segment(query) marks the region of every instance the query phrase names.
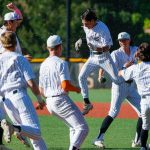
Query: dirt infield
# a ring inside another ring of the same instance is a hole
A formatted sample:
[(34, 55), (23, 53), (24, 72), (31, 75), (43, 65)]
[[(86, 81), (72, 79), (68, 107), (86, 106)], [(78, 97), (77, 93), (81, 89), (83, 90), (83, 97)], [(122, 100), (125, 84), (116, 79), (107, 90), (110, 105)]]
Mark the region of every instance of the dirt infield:
[[(97, 102), (93, 103), (94, 108), (93, 108), (92, 112), (91, 110), (87, 116), (86, 114), (86, 117), (95, 118), (104, 118), (108, 113), (110, 105), (110, 103), (105, 103), (107, 102), (103, 103), (98, 102), (96, 103)], [(129, 104), (125, 103), (123, 103), (119, 114), (117, 117), (117, 118), (132, 119), (137, 119), (137, 115), (133, 109)], [(50, 115), (46, 108), (46, 107), (42, 110), (37, 110), (38, 115)], [(80, 102), (77, 102), (76, 105), (80, 108), (78, 109), (82, 110), (82, 105), (84, 105)], [(34, 103), (34, 107), (36, 104), (37, 103)]]

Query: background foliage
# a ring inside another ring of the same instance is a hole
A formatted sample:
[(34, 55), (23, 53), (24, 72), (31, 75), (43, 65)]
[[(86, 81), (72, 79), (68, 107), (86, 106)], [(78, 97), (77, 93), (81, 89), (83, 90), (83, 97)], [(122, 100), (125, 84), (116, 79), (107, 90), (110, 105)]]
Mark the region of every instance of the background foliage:
[[(81, 27), (82, 26), (80, 16), (85, 9), (90, 8), (95, 9), (97, 14), (98, 18), (107, 24), (111, 32), (114, 43), (112, 50), (116, 49), (118, 47), (118, 43), (116, 42), (117, 36), (119, 32), (126, 31), (130, 33), (135, 44), (138, 45), (144, 41), (150, 41), (150, 37), (148, 33), (144, 33), (144, 29), (150, 28), (150, 1), (148, 0), (97, 0), (71, 0), (71, 37), (70, 41), (71, 47), (71, 57), (86, 57), (87, 48), (83, 48), (83, 54), (85, 55), (76, 54), (74, 48), (74, 44), (77, 39), (82, 36), (85, 36), (83, 31)], [(17, 0), (13, 1), (21, 10), (24, 16), (24, 20), (20, 28), (17, 33), (21, 42), (22, 47), (30, 53), (34, 57), (45, 57), (49, 54), (46, 49), (46, 41), (50, 34), (60, 34), (64, 42), (63, 43), (64, 49), (65, 49), (66, 33), (66, 0), (33, 0), (35, 1), (29, 0)], [(10, 2), (9, 0), (0, 0), (0, 18), (1, 26), (3, 23), (3, 17), (5, 13), (9, 11), (6, 7), (6, 4)], [(64, 51), (63, 55), (65, 56), (65, 51)]]

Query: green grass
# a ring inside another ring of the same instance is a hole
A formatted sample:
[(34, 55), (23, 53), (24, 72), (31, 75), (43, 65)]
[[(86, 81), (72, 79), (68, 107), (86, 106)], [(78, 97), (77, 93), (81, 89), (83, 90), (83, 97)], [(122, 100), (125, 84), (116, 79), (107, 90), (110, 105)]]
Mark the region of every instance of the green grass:
[[(47, 145), (48, 149), (49, 150), (67, 150), (69, 146), (69, 130), (64, 123), (57, 118), (53, 116), (39, 116), (41, 127), (42, 135)], [(105, 144), (107, 148), (107, 150), (131, 150), (131, 142), (134, 137), (136, 124), (136, 120), (124, 119), (115, 119), (115, 120), (112, 124), (108, 130), (105, 135)], [(94, 138), (96, 138), (97, 134), (98, 134), (99, 128), (103, 120), (103, 119), (90, 118), (86, 118), (88, 124), (90, 129), (89, 135), (87, 137), (81, 148), (81, 150), (99, 150), (91, 144)], [(96, 102), (110, 102), (111, 94), (111, 93), (110, 89), (95, 89), (97, 90), (90, 89), (89, 91), (90, 99), (91, 101)], [(25, 148), (14, 136), (11, 143), (5, 145), (7, 146), (14, 150), (25, 150), (28, 148)], [(81, 95), (81, 94), (74, 93), (70, 92), (69, 94), (73, 101), (83, 101)], [(36, 100), (36, 97), (29, 90), (30, 97), (34, 100)]]
[[(69, 146), (69, 131), (65, 124), (57, 118), (53, 116), (40, 116), (39, 119), (40, 119), (42, 134), (45, 141), (49, 150), (67, 150)], [(105, 136), (105, 143), (107, 147), (108, 150), (111, 149), (116, 149), (121, 150), (126, 149), (130, 150), (131, 142), (134, 136), (136, 123), (136, 120), (122, 119), (116, 119), (110, 127), (108, 131)], [(96, 148), (91, 144), (93, 140), (97, 135), (100, 126), (103, 119), (86, 118), (87, 121), (89, 126), (90, 130), (89, 134), (82, 146), (81, 150), (95, 150), (98, 148)], [(28, 149), (26, 148), (14, 137), (13, 139), (12, 137), (12, 142), (9, 144), (5, 144), (14, 150), (24, 150)]]
[[(111, 98), (111, 90), (109, 89), (89, 89), (89, 97), (91, 101), (96, 102), (110, 102)], [(82, 97), (81, 94), (78, 94), (74, 92), (70, 92), (69, 95), (72, 99), (72, 100), (76, 102), (77, 101), (82, 101)], [(31, 99), (36, 100), (36, 98), (29, 89), (28, 91), (30, 95)]]
[[(111, 90), (109, 89), (89, 89), (89, 97), (91, 101), (96, 102), (110, 102), (111, 98)], [(77, 94), (77, 93), (70, 92), (69, 94), (73, 101), (82, 101), (82, 97), (81, 94)]]

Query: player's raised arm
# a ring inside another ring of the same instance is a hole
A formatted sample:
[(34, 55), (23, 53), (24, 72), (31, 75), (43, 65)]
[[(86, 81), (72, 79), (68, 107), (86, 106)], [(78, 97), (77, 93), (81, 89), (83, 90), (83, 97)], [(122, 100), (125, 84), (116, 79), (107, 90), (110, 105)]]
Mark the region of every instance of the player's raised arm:
[(23, 16), (21, 12), (14, 3), (10, 2), (12, 3), (8, 3), (6, 6), (9, 10), (13, 11), (18, 15), (18, 19), (21, 19), (22, 21), (23, 17)]

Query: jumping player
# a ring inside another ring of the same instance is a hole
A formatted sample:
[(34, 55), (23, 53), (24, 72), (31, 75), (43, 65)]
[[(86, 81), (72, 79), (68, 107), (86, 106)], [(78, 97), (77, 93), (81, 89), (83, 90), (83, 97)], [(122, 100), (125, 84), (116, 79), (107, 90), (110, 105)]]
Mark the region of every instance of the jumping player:
[(31, 100), (27, 93), (27, 87), (29, 87), (36, 96), (38, 100), (40, 106), (43, 107), (44, 105), (45, 104), (40, 95), (40, 92), (34, 80), (34, 74), (33, 74), (31, 66), (28, 61), (25, 57), (15, 52), (16, 48), (17, 41), (16, 40), (16, 35), (14, 32), (8, 31), (2, 34), (0, 38), (2, 44), (5, 49), (3, 53), (0, 56), (0, 93), (3, 97), (3, 101), (5, 109), (7, 113), (7, 114), (13, 123), (16, 122), (15, 126), (10, 125), (5, 119), (1, 121), (1, 127), (3, 128), (4, 132), (4, 138), (6, 142), (10, 142), (11, 140), (11, 136), (14, 132), (15, 135), (23, 135), (29, 137), (34, 149), (35, 150), (47, 150), (45, 143), (41, 136), (40, 127), (39, 123), (38, 118)]
[[(84, 32), (85, 30), (86, 36), (87, 44), (90, 50), (91, 54), (87, 61), (82, 68), (79, 74), (78, 80), (79, 78), (79, 84), (81, 89), (81, 93), (85, 104), (83, 110), (83, 115), (87, 114), (93, 107), (91, 103), (90, 102), (88, 93), (87, 78), (90, 74), (91, 73), (100, 68), (104, 69), (109, 75), (111, 77), (112, 81), (119, 85), (120, 81), (120, 80), (117, 73), (117, 70), (110, 55), (109, 50), (113, 43), (112, 44), (112, 39), (108, 28), (107, 27), (103, 22), (98, 20), (94, 11), (90, 9), (88, 9), (82, 14), (81, 18), (83, 26)], [(80, 39), (75, 43), (75, 47), (77, 51), (81, 45), (81, 39)]]
[[(119, 113), (122, 102), (126, 99), (133, 108), (137, 113), (139, 117), (137, 124), (137, 126), (135, 138), (132, 143), (132, 146), (133, 148), (141, 146), (140, 133), (141, 133), (142, 125), (141, 113), (140, 104), (140, 99), (141, 99), (135, 87), (133, 80), (129, 80), (131, 81), (125, 81), (121, 84), (119, 85), (112, 83), (111, 94), (112, 92), (111, 99), (111, 104), (110, 109), (108, 114), (103, 121), (101, 127), (100, 126), (100, 131), (98, 136), (94, 142), (94, 146), (95, 145), (101, 148), (104, 148), (104, 135), (107, 130), (115, 118), (118, 114)], [(131, 39), (130, 35), (126, 32), (122, 32), (118, 34), (118, 39), (120, 47), (120, 48), (116, 50), (111, 53), (112, 58), (118, 70), (120, 70), (125, 67), (129, 67), (131, 65), (136, 62), (135, 55), (138, 47), (134, 46), (132, 46)]]
[(62, 43), (61, 38), (57, 35), (53, 35), (48, 38), (47, 43), (47, 47), (49, 52), (49, 56), (41, 65), (40, 70), (39, 83), (39, 87), (41, 92), (46, 98), (46, 105), (49, 112), (55, 115), (66, 123), (70, 129), (70, 145), (69, 150), (78, 150), (85, 139), (88, 133), (88, 127), (81, 112), (68, 96), (68, 92), (70, 91), (74, 91), (75, 92), (80, 93), (80, 89), (76, 87), (75, 87), (70, 83), (70, 79), (69, 70), (66, 62), (59, 58), (61, 56), (62, 50)]
[(150, 128), (150, 91), (150, 54), (150, 45), (147, 43), (142, 43), (139, 47), (137, 52), (136, 55), (141, 62), (137, 64), (133, 65), (126, 69), (120, 71), (119, 74), (120, 75), (127, 81), (130, 80), (135, 80), (135, 81), (137, 85), (138, 91), (141, 97), (141, 112), (143, 124), (142, 126), (141, 137), (141, 150), (148, 150), (147, 143), (148, 136), (148, 132)]

